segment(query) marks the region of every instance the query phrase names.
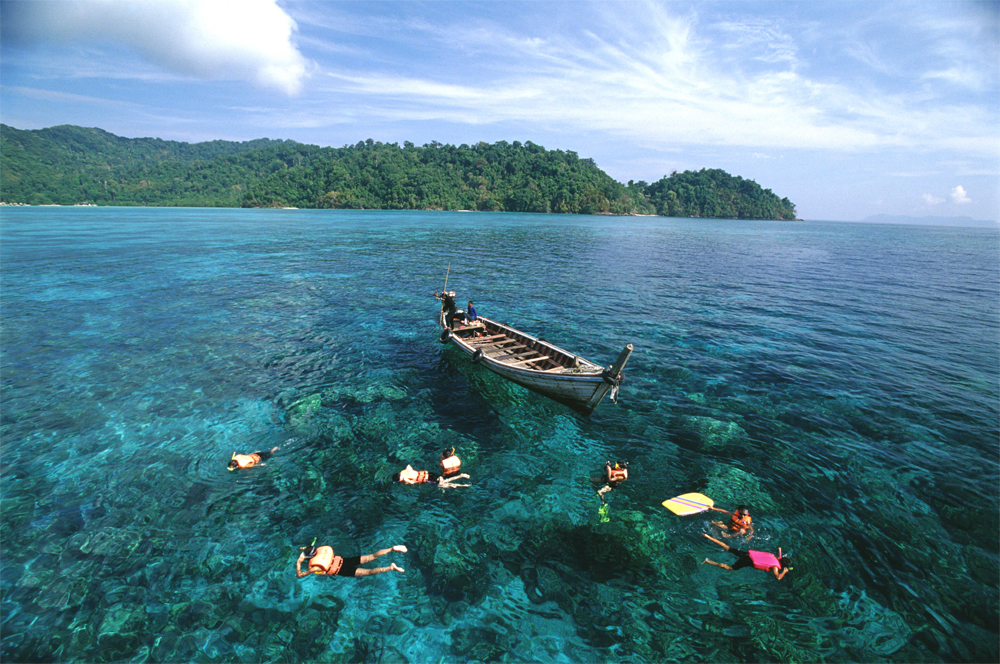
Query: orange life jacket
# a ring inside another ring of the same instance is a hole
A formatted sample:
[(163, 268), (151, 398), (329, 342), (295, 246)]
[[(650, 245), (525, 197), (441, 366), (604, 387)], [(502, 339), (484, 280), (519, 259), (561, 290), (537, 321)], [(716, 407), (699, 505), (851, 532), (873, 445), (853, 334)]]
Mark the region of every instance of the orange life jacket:
[(251, 468), (261, 461), (261, 458), (259, 454), (253, 453), (254, 454), (244, 455), (243, 454), (237, 455), (235, 453), (231, 459), (236, 461), (239, 468), (244, 469)]
[(444, 476), (458, 473), (461, 468), (461, 460), (455, 455), (453, 454), (441, 460), (441, 464)]
[(734, 531), (742, 530), (750, 526), (752, 520), (750, 516), (748, 515), (741, 517), (736, 513), (733, 514), (730, 520), (730, 529)]
[(620, 482), (626, 480), (628, 477), (628, 472), (627, 468), (615, 468), (609, 465), (606, 466), (607, 476), (607, 480), (609, 483), (614, 482)]
[(408, 466), (407, 468), (400, 472), (400, 482), (407, 484), (425, 483), (429, 481), (430, 474), (427, 470), (421, 471), (417, 471)]
[(321, 546), (317, 548), (316, 553), (309, 561), (309, 571), (318, 575), (336, 575), (339, 571), (343, 563), (343, 558), (334, 555), (334, 550), (329, 546)]

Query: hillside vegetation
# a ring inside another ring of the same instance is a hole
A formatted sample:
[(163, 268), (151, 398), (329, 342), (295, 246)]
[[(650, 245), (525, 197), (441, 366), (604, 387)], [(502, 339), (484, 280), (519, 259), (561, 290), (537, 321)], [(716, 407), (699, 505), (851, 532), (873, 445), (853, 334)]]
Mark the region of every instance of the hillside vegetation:
[(7, 203), (165, 206), (411, 209), (457, 209), (524, 212), (599, 213), (754, 219), (795, 219), (795, 205), (752, 182), (716, 169), (675, 173), (654, 183), (619, 183), (598, 168), (592, 159), (582, 159), (573, 151), (549, 150), (527, 141), (454, 146), (434, 142), (420, 147), (367, 141), (340, 148), (326, 148), (289, 141), (262, 139), (246, 142), (215, 141), (193, 144), (155, 139), (125, 139), (96, 128), (64, 126), (28, 131), (0, 125), (0, 201)]

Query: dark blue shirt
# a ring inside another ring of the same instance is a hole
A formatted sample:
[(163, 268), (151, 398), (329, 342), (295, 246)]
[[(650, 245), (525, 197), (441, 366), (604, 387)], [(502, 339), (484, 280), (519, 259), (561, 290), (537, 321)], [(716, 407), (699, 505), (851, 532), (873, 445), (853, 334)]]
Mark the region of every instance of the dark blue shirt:
[(470, 305), (467, 311), (467, 317), (469, 321), (477, 321), (477, 314), (476, 310), (474, 306)]

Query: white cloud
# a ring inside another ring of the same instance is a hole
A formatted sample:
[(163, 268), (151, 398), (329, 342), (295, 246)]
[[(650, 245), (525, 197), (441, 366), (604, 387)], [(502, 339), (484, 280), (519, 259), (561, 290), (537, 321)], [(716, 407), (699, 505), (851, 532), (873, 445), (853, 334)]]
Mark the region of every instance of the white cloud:
[(741, 53), (752, 53), (755, 60), (772, 63), (788, 63), (791, 67), (797, 64), (797, 47), (792, 37), (787, 34), (772, 22), (761, 20), (749, 19), (743, 22), (725, 21), (719, 23), (714, 26), (729, 37), (725, 42), (725, 48)]
[(122, 110), (133, 112), (140, 108), (140, 104), (85, 95), (20, 86), (2, 86), (4, 91), (19, 95), (24, 97), (47, 102), (54, 102), (64, 104), (78, 104), (110, 106)]
[(944, 202), (943, 198), (936, 197), (929, 193), (925, 193), (922, 197), (923, 201), (928, 205), (932, 206), (937, 205)]
[(987, 76), (980, 70), (973, 67), (958, 67), (957, 66), (943, 70), (927, 72), (924, 76), (925, 79), (936, 79), (944, 81), (957, 86), (975, 90), (981, 90), (987, 88), (988, 82), (984, 80)]
[(961, 205), (962, 204), (967, 204), (972, 202), (970, 198), (969, 199), (963, 186), (959, 185), (952, 189), (950, 195), (954, 203)]
[[(460, 23), (392, 18), (378, 23), (378, 35), (370, 27), (354, 27), (370, 46), (371, 54), (355, 71), (330, 66), (327, 91), (337, 104), (367, 102), (379, 118), (396, 122), (412, 119), (463, 124), (524, 123), (546, 131), (604, 133), (656, 149), (687, 145), (867, 151), (883, 149), (960, 150), (980, 158), (993, 156), (998, 145), (995, 114), (987, 107), (952, 98), (942, 105), (926, 88), (877, 87), (839, 71), (832, 75), (812, 63), (818, 57), (803, 49), (820, 38), (786, 19), (726, 15), (722, 20), (700, 19), (698, 9), (679, 16), (672, 5), (628, 3), (629, 11), (620, 11), (624, 5), (572, 4), (580, 13), (597, 12), (580, 21), (568, 20), (557, 29), (526, 34), (512, 21), (501, 25), (480, 17)], [(441, 59), (413, 68), (408, 60), (393, 58), (392, 47), (402, 46), (402, 53), (435, 51)], [(947, 73), (948, 81), (961, 78), (967, 70)]]
[(95, 41), (129, 46), (150, 62), (171, 72), (208, 79), (243, 80), (291, 95), (299, 93), (311, 66), (298, 50), (293, 40), (298, 25), (273, 0), (68, 0), (64, 2), (19, 2), (5, 18), (16, 22), (5, 30), (20, 42), (46, 41), (53, 42)]

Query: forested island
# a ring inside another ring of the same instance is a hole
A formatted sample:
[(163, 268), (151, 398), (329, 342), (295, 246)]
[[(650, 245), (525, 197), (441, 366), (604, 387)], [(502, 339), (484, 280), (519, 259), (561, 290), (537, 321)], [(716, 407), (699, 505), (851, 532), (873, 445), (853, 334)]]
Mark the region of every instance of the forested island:
[(193, 144), (149, 138), (127, 139), (99, 129), (64, 125), (40, 130), (21, 130), (0, 124), (0, 200), (3, 204), (228, 207), (276, 207), (423, 210), (427, 209), (596, 214), (642, 214), (686, 217), (795, 220), (795, 205), (753, 182), (717, 169), (673, 173), (650, 185), (643, 181), (620, 184), (598, 168), (595, 162), (571, 151), (549, 150), (527, 141), (453, 146), (434, 142), (422, 146), (366, 141), (336, 149), (283, 140), (260, 139), (246, 142), (213, 141)]

